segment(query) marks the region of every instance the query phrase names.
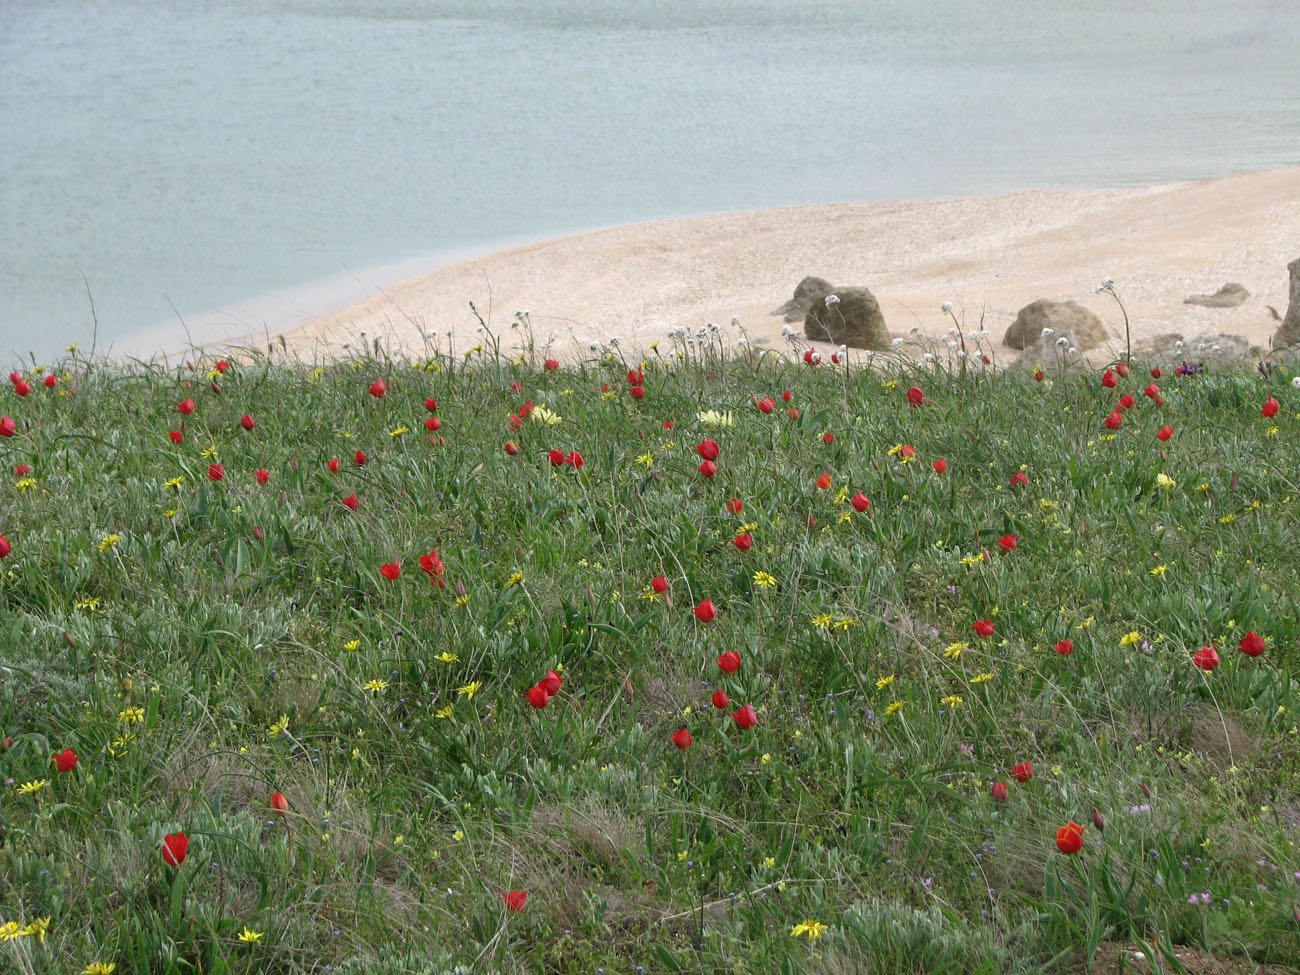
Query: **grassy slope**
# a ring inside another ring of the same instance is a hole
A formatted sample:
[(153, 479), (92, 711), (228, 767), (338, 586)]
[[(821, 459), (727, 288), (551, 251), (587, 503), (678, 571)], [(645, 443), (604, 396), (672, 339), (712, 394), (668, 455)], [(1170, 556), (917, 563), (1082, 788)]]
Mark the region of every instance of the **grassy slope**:
[[(934, 371), (866, 372), (730, 361), (647, 368), (644, 399), (632, 400), (620, 362), (546, 373), (473, 359), (427, 366), (356, 357), (317, 371), (259, 360), (236, 367), (213, 392), (204, 368), (137, 372), (64, 362), (58, 388), (0, 396), (19, 433), (1, 442), (0, 531), (14, 546), (0, 566), (0, 752), (0, 906), (0, 922), (50, 916), (47, 935), (0, 944), (0, 971), (71, 971), (99, 959), (118, 972), (407, 971), (607, 971), (1036, 971), (1079, 961), (1103, 937), (1196, 945), (1296, 965), (1297, 707), (1289, 676), (1299, 656), (1300, 391), (1247, 376), (1163, 377), (1164, 407), (1144, 398), (1145, 372), (1104, 390), (1093, 376), (957, 378)], [(758, 708), (758, 727), (746, 733), (708, 700), (715, 688)], [(522, 695), (554, 666), (565, 686), (540, 712)], [(1069, 858), (1054, 847), (1058, 826), (1087, 823), (1084, 852)], [(526, 399), (549, 406), (562, 421), (505, 426)], [(721, 444), (716, 478), (701, 477), (694, 445), (710, 434)], [(164, 833), (192, 838), (179, 872), (159, 858)], [(1139, 401), (1112, 438), (1101, 422), (1124, 391)], [(416, 560), (435, 547), (446, 565), (446, 589), (434, 588)], [(1212, 674), (1194, 668), (1190, 655), (1213, 640), (1224, 661)], [(184, 396), (198, 401), (179, 446), (168, 442)], [(71, 746), (82, 759), (73, 773), (56, 773), (49, 755)], [(585, 466), (551, 468), (548, 449), (580, 450)], [(698, 411), (732, 410), (732, 428), (704, 430)], [(429, 442), (427, 397), (435, 396), (445, 444)], [(1237, 650), (1248, 629), (1268, 642), (1256, 660)], [(508, 915), (500, 892), (526, 890), (527, 909)], [(790, 931), (810, 919), (830, 926), (815, 942)], [(714, 659), (734, 648), (743, 665), (727, 677)], [(700, 624), (690, 610), (710, 597), (718, 618)], [(271, 816), (269, 794), (288, 796), (290, 816)], [(668, 736), (686, 726), (695, 745), (679, 752)], [(1270, 391), (1284, 407), (1272, 421), (1259, 414)], [(743, 522), (755, 541), (747, 553), (731, 544)], [(776, 397), (775, 414), (759, 413), (750, 395)], [(650, 579), (663, 574), (671, 592), (648, 599)], [(1010, 783), (1005, 804), (989, 797), (994, 779)], [(912, 410), (904, 393), (915, 382), (927, 403)], [(1023, 761), (1036, 771), (1023, 785), (1008, 770)], [(847, 502), (859, 489), (872, 500), (867, 514)], [(993, 620), (995, 636), (976, 636), (974, 620)]]

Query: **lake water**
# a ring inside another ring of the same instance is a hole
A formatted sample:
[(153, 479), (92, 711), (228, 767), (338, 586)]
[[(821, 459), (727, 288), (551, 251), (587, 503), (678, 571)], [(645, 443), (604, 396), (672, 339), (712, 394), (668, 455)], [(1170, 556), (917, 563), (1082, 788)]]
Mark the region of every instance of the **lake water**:
[(874, 0), (353, 0), (1, 0), (0, 5), (0, 357), (50, 356), (72, 342), (91, 343), (93, 295), (101, 351), (182, 346), (185, 321), (195, 341), (288, 327), (450, 259), (589, 228), (681, 215), (817, 202), (987, 194), (1030, 187), (1105, 187), (1204, 177), (1300, 163), (1300, 4), (1292, 0)]

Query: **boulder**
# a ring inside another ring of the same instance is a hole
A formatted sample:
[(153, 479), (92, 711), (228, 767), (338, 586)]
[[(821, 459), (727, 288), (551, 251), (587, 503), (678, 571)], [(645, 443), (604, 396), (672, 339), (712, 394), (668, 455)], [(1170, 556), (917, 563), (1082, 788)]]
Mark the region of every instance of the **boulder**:
[[(822, 341), (859, 348), (882, 350), (890, 347), (890, 339), (879, 304), (868, 289), (855, 287), (833, 289), (810, 304), (804, 323), (804, 334), (810, 341)], [(832, 296), (839, 299), (828, 304), (826, 299)]]
[(801, 321), (805, 319), (812, 303), (833, 290), (831, 284), (824, 279), (813, 276), (807, 276), (794, 288), (794, 297), (773, 311), (771, 315), (783, 315), (787, 322)]
[(1204, 295), (1191, 295), (1184, 299), (1184, 303), (1209, 307), (1236, 307), (1244, 303), (1249, 297), (1249, 292), (1240, 283), (1228, 282), (1212, 294)]
[(1262, 357), (1265, 351), (1253, 345), (1243, 336), (1226, 333), (1202, 333), (1182, 342), (1181, 346), (1175, 344), (1153, 345), (1151, 357), (1155, 362), (1177, 363), (1182, 361), (1223, 365), (1244, 363), (1254, 361)]
[(1024, 349), (1035, 344), (1045, 327), (1050, 327), (1056, 333), (1070, 332), (1076, 348), (1082, 351), (1098, 346), (1108, 340), (1108, 334), (1103, 324), (1092, 312), (1073, 301), (1058, 302), (1045, 299), (1039, 299), (1021, 309), (1004, 337), (1004, 344), (1014, 349)]
[(1184, 341), (1183, 333), (1173, 332), (1164, 332), (1152, 336), (1147, 344), (1151, 354), (1163, 354), (1172, 352), (1181, 348)]
[(1289, 302), (1288, 309), (1271, 343), (1274, 348), (1285, 348), (1300, 344), (1300, 258), (1287, 265), (1290, 277)]

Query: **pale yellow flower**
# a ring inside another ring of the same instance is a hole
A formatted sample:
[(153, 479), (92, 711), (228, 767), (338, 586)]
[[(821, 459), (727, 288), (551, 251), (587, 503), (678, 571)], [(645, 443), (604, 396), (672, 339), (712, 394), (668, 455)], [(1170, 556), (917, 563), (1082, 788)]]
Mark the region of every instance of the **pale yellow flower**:
[(271, 724), (268, 730), (268, 734), (270, 738), (274, 738), (287, 731), (289, 724), (289, 716), (282, 714), (277, 721)]
[(949, 695), (940, 699), (941, 704), (949, 708), (954, 710), (960, 706), (963, 702), (963, 697), (956, 695)]
[(448, 663), (458, 662), (459, 658), (458, 654), (452, 653), (448, 651), (443, 651), (434, 658), (441, 662)]
[(457, 688), (457, 694), (462, 695), (468, 700), (472, 700), (475, 695), (482, 687), (482, 682), (475, 680), (464, 686)]
[(1177, 481), (1162, 472), (1158, 474), (1155, 480), (1155, 485), (1162, 490), (1169, 491), (1177, 486)]
[(125, 709), (119, 713), (118, 718), (120, 722), (127, 725), (143, 723), (145, 719), (145, 712), (143, 708), (138, 706), (133, 706)]

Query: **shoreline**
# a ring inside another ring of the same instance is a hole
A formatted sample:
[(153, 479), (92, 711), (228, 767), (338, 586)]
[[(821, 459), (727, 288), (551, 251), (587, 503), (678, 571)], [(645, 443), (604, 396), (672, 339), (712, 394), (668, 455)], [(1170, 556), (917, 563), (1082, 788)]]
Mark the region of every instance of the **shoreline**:
[[(284, 335), (298, 353), (320, 353), (366, 336), (409, 348), (423, 347), (427, 330), (453, 336), (459, 351), (474, 344), (476, 324), (467, 305), (472, 300), (486, 317), (490, 297), (494, 325), (506, 326), (517, 309), (528, 309), (537, 339), (561, 360), (589, 355), (589, 344), (617, 336), (626, 351), (663, 338), (668, 329), (739, 319), (753, 340), (779, 346), (783, 319), (771, 315), (806, 274), (820, 275), (838, 286), (866, 286), (876, 295), (892, 335), (943, 336), (952, 324), (940, 311), (941, 302), (952, 301), (969, 330), (982, 318), (996, 345), (1020, 308), (1038, 298), (1077, 301), (1097, 314), (1115, 336), (1118, 311), (1110, 297), (1093, 293), (1102, 278), (1113, 278), (1134, 323), (1135, 341), (1161, 332), (1238, 334), (1265, 348), (1276, 325), (1266, 307), (1286, 313), (1287, 265), (1300, 241), (1300, 166), (1211, 179), (1133, 188), (1077, 191), (1031, 190), (993, 196), (914, 201), (830, 204), (726, 213), (628, 225), (531, 244), (436, 268), (385, 289), (384, 293), (320, 318)], [(1251, 295), (1239, 308), (1207, 308), (1182, 303), (1185, 296), (1213, 292), (1229, 280), (1242, 283)]]
[[(1102, 278), (1113, 278), (1133, 321), (1134, 344), (1162, 332), (1236, 334), (1265, 349), (1276, 326), (1267, 306), (1286, 313), (1287, 265), (1300, 245), (1300, 166), (1204, 180), (1101, 190), (1029, 190), (983, 197), (825, 204), (723, 213), (629, 224), (523, 244), (442, 265), (375, 289), (369, 297), (279, 333), (297, 356), (319, 357), (355, 343), (382, 338), (391, 349), (423, 350), (436, 329), (438, 348), (453, 341), (458, 354), (478, 341), (471, 300), (509, 348), (509, 322), (517, 310), (528, 309), (537, 344), (562, 361), (589, 357), (591, 345), (616, 336), (627, 353), (664, 338), (669, 329), (740, 320), (752, 342), (779, 348), (784, 320), (769, 313), (786, 301), (805, 274), (825, 277), (838, 287), (865, 286), (877, 296), (891, 335), (942, 337), (952, 325), (939, 306), (950, 300), (969, 331), (982, 319), (996, 348), (1019, 309), (1035, 299), (1074, 300), (1095, 313), (1122, 344), (1122, 322), (1112, 299), (1094, 292)], [(1228, 281), (1240, 282), (1251, 294), (1238, 308), (1212, 308), (1183, 304), (1186, 296), (1213, 292)]]

